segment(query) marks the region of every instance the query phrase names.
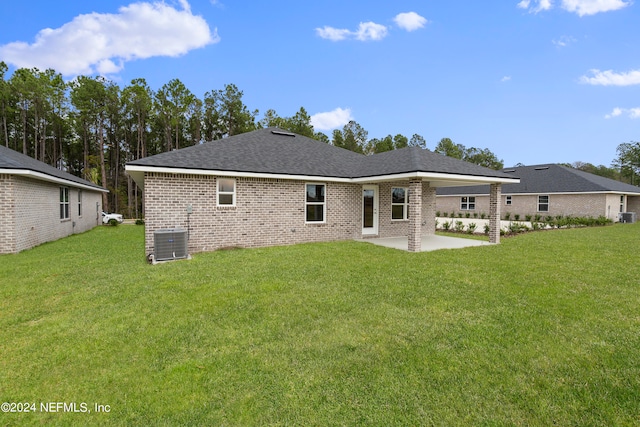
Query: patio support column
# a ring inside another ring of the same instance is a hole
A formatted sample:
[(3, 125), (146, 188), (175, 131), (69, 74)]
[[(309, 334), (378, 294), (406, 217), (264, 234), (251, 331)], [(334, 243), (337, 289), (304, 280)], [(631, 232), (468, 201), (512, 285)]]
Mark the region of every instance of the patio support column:
[(413, 252), (421, 252), (422, 217), (423, 187), (422, 179), (411, 179), (409, 182), (409, 219), (408, 242), (408, 251)]
[(501, 203), (501, 184), (490, 184), (490, 213), (489, 224), (490, 228), (489, 233), (489, 239), (490, 243), (500, 243), (500, 220), (501, 214), (500, 209)]
[(436, 187), (431, 187), (429, 182), (423, 182), (423, 207), (422, 214), (424, 226), (424, 235), (434, 235), (436, 228), (436, 214), (435, 216), (436, 208)]

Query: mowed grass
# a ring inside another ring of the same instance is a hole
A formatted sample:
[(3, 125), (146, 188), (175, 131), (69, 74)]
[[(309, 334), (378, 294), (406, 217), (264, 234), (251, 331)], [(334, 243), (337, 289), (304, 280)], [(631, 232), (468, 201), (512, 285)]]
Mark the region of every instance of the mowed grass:
[[(103, 227), (14, 255), (0, 256), (0, 402), (35, 402), (37, 413), (0, 413), (1, 425), (297, 425), (308, 426), (347, 425), (640, 425), (640, 263), (637, 253), (640, 224), (541, 232), (504, 239), (501, 245), (413, 254), (356, 241), (195, 254), (194, 259), (152, 266), (145, 263), (142, 226)], [(40, 402), (86, 403), (91, 413), (42, 413)], [(96, 413), (94, 404), (109, 405), (109, 412)]]

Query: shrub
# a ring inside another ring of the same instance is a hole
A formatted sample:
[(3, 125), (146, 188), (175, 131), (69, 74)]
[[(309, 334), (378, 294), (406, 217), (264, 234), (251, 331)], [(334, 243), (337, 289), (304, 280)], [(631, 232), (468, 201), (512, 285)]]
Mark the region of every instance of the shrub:
[(489, 224), (485, 224), (484, 227), (484, 234), (488, 235), (490, 231), (490, 227)]
[(536, 214), (534, 217), (536, 222), (541, 222), (542, 218), (540, 214)]
[(484, 212), (480, 214), (480, 218), (483, 219), (487, 218), (486, 217), (486, 215)]
[(467, 233), (469, 234), (473, 234), (475, 231), (477, 227), (477, 224), (473, 223), (469, 223), (467, 226)]
[(458, 214), (458, 218), (462, 218), (463, 215), (460, 211)]
[(508, 212), (506, 212), (505, 215), (505, 220), (510, 220), (511, 214)]
[(466, 214), (465, 212), (465, 216), (466, 218), (470, 218), (471, 214), (472, 213), (467, 212)]
[(463, 232), (464, 228), (464, 223), (461, 221), (456, 221), (455, 226), (455, 231), (458, 232)]
[(525, 215), (525, 219), (527, 222), (531, 222), (532, 220), (532, 215)]
[(445, 231), (449, 231), (451, 224), (450, 222), (444, 221), (442, 225), (442, 227)]
[(514, 217), (515, 221), (519, 221), (520, 217), (520, 216), (519, 214), (515, 214)]
[(450, 214), (450, 218), (454, 218), (455, 217), (455, 213), (453, 210)]
[(436, 217), (440, 217), (440, 211), (436, 211)]
[(478, 218), (478, 214), (479, 213), (475, 212), (473, 213), (473, 217), (477, 219)]
[(108, 223), (110, 226), (114, 226), (114, 227), (119, 225), (119, 223), (115, 218), (114, 220), (113, 218), (109, 220)]
[(146, 222), (142, 219), (136, 219), (135, 224), (138, 225), (144, 225), (145, 223)]

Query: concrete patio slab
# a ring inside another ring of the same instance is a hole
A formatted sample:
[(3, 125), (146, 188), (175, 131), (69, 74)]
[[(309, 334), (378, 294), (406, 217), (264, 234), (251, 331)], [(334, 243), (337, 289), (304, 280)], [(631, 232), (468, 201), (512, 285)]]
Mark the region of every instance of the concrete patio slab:
[[(421, 251), (431, 251), (443, 249), (453, 249), (478, 246), (492, 245), (487, 241), (476, 240), (463, 238), (449, 237), (434, 235), (423, 235), (421, 243)], [(361, 239), (357, 239), (357, 241), (366, 242), (386, 247), (408, 251), (408, 239), (405, 235), (404, 237), (375, 238)]]

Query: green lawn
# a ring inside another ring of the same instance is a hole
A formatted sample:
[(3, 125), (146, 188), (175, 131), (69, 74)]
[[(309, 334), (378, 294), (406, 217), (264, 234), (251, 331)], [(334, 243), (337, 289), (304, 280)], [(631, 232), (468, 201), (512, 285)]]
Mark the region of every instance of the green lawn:
[[(35, 402), (38, 413), (0, 413), (0, 425), (50, 424), (69, 425), (105, 424), (128, 425), (317, 425), (540, 425), (640, 425), (640, 263), (637, 256), (640, 224), (597, 228), (547, 231), (504, 239), (501, 245), (413, 254), (354, 241), (196, 254), (192, 260), (150, 266), (145, 263), (142, 226), (103, 227), (14, 255), (0, 256), (0, 402)], [(41, 413), (41, 402), (85, 403), (90, 413)], [(108, 405), (109, 413), (95, 413), (94, 404)]]

